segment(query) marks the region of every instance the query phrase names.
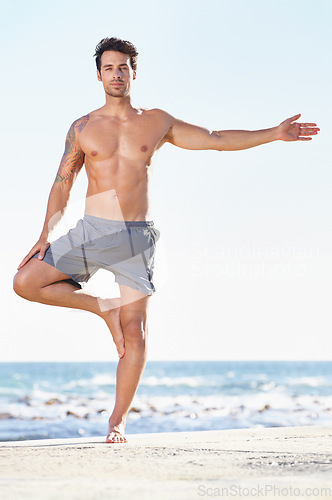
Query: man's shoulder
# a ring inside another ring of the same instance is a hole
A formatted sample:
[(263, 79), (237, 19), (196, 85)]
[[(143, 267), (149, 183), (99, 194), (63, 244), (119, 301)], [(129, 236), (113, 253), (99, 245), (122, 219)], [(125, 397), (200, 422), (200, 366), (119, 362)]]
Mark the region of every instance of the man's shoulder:
[(90, 118), (90, 114), (87, 114), (75, 120), (74, 121), (71, 125), (71, 129), (76, 131), (77, 132), (81, 132), (85, 126), (88, 122)]
[(162, 109), (158, 108), (141, 108), (142, 110), (154, 115), (164, 118), (174, 119), (171, 114)]
[(102, 111), (103, 107), (88, 112), (88, 113), (80, 117), (75, 120), (74, 121), (71, 126), (72, 127), (76, 129), (80, 129), (84, 128), (86, 124), (90, 121), (93, 121), (101, 117), (102, 117)]
[(176, 118), (169, 113), (162, 109), (158, 108), (153, 108), (144, 110), (146, 112), (160, 123), (161, 123), (168, 128), (171, 128), (176, 121)]

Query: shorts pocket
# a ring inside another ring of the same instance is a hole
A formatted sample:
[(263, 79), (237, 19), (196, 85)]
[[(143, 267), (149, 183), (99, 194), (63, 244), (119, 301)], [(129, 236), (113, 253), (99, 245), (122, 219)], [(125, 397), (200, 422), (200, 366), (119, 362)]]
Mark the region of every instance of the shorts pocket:
[(160, 236), (160, 231), (154, 227), (150, 227), (151, 234), (153, 235), (154, 242), (154, 246), (156, 246), (156, 242), (159, 240)]

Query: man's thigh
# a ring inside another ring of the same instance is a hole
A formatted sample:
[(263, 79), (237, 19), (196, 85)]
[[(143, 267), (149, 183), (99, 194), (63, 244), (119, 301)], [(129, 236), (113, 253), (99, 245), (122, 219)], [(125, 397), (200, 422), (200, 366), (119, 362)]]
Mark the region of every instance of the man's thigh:
[(141, 291), (137, 290), (125, 285), (119, 284), (121, 299), (121, 304), (120, 317), (122, 328), (125, 328), (127, 324), (133, 321), (140, 323), (143, 327), (145, 329), (147, 321), (148, 306), (149, 306), (151, 296), (143, 293)]
[(60, 281), (70, 279), (68, 275), (60, 271), (51, 265), (39, 259), (31, 258), (16, 274), (14, 280), (24, 285), (30, 285), (28, 286), (39, 288)]

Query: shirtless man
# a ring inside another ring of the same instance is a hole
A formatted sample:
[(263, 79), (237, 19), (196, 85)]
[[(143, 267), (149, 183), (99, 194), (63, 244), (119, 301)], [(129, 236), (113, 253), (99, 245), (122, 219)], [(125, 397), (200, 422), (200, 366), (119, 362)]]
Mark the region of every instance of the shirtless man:
[[(235, 130), (213, 131), (178, 120), (161, 109), (145, 109), (132, 107), (130, 94), (132, 83), (136, 78), (137, 50), (131, 43), (115, 38), (105, 38), (96, 46), (97, 77), (104, 87), (106, 99), (104, 106), (74, 121), (67, 135), (65, 149), (49, 198), (44, 226), (39, 239), (20, 264), (14, 279), (14, 291), (25, 299), (51, 305), (82, 309), (96, 314), (104, 320), (110, 330), (120, 358), (117, 366), (116, 399), (114, 409), (110, 417), (106, 443), (126, 443), (124, 432), (127, 415), (146, 363), (148, 327), (147, 314), (150, 297), (155, 291), (152, 279), (155, 249), (159, 233), (150, 217), (148, 192), (149, 168), (154, 152), (167, 142), (184, 149), (225, 151), (242, 150), (277, 140), (289, 141), (308, 140), (319, 131), (315, 123), (295, 123), (300, 114), (287, 119), (276, 127), (255, 131)], [(73, 183), (84, 163), (88, 179), (88, 186), (84, 216), (69, 233), (49, 244), (48, 236), (64, 213)], [(84, 292), (79, 282), (85, 284), (99, 267), (112, 271), (120, 289), (120, 298), (102, 299)]]

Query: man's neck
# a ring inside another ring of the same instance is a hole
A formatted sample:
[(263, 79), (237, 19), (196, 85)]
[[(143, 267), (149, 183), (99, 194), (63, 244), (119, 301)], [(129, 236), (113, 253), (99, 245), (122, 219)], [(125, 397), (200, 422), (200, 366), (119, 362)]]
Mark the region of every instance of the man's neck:
[(119, 98), (106, 95), (106, 102), (103, 108), (108, 115), (122, 119), (133, 113), (135, 109), (132, 105), (130, 96), (123, 97), (119, 97)]

